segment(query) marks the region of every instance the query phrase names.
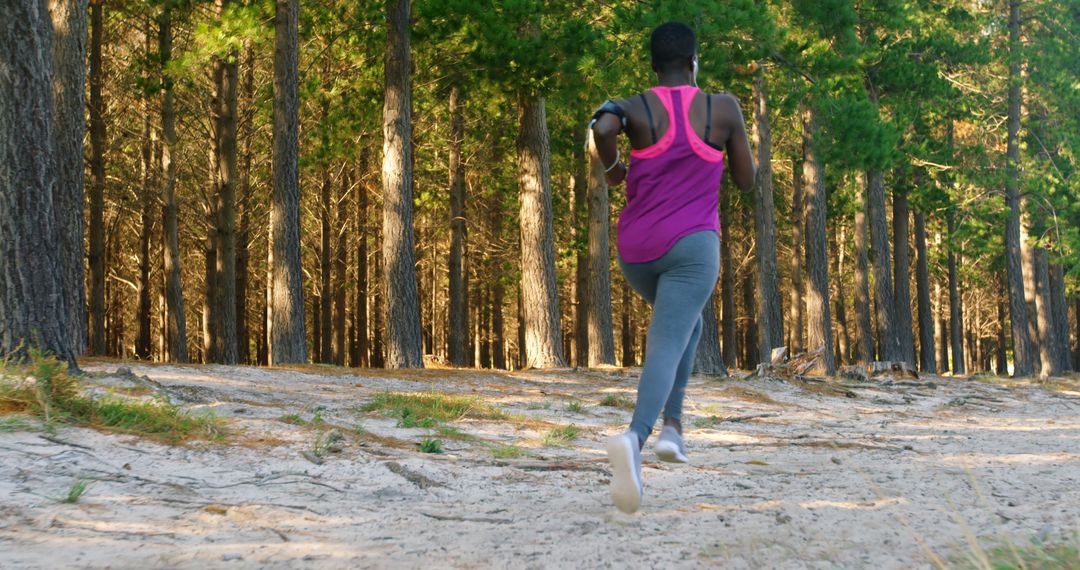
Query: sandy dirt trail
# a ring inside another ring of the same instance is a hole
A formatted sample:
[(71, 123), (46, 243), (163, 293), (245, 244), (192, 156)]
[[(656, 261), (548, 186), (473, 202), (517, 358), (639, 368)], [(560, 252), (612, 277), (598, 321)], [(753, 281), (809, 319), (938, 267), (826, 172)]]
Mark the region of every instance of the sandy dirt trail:
[[(99, 361), (87, 364), (91, 382), (103, 388), (158, 383), (172, 399), (196, 414), (208, 410), (227, 419), (233, 434), (225, 444), (161, 445), (134, 437), (64, 426), (53, 435), (36, 430), (0, 433), (0, 568), (928, 568), (959, 561), (972, 550), (966, 538), (1066, 541), (1080, 525), (1080, 394), (1028, 385), (1008, 387), (970, 380), (924, 378), (915, 382), (826, 384), (694, 377), (688, 389), (686, 433), (691, 465), (659, 464), (647, 446), (644, 465), (645, 497), (642, 510), (631, 517), (614, 511), (608, 496), (603, 439), (624, 429), (631, 412), (598, 404), (606, 395), (633, 397), (635, 370), (504, 373), (431, 369), (398, 373), (311, 367), (295, 370), (215, 366), (157, 366)], [(357, 408), (386, 391), (455, 393), (475, 396), (515, 416), (513, 420), (463, 420), (450, 423), (466, 437), (452, 440), (432, 429), (398, 427), (399, 420)], [(574, 424), (581, 436), (565, 447), (543, 445), (546, 429)], [(90, 481), (85, 495), (74, 505), (56, 502), (80, 478)], [(328, 452), (317, 445), (332, 428), (345, 436), (338, 452)], [(445, 454), (422, 454), (416, 444), (426, 438), (441, 439)], [(523, 457), (495, 457), (501, 445), (517, 445)], [(284, 419), (290, 415), (323, 423), (296, 425)]]

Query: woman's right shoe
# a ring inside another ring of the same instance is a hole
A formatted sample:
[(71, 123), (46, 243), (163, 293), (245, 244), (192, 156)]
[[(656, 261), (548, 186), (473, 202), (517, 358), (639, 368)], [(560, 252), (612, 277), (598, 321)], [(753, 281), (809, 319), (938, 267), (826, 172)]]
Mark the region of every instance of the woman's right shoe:
[(678, 432), (675, 427), (667, 425), (662, 428), (657, 440), (654, 450), (658, 459), (665, 462), (682, 463), (688, 463), (688, 458), (682, 436)]
[(642, 501), (641, 456), (637, 435), (629, 431), (607, 439), (607, 452), (612, 471), (612, 477), (610, 486), (612, 499), (618, 509), (626, 513), (634, 513), (639, 509)]

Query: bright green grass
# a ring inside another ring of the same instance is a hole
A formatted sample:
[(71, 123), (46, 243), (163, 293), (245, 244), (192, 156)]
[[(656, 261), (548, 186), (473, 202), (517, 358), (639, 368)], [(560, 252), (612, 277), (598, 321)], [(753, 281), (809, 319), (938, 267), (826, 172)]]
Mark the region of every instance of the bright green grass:
[[(433, 393), (395, 393), (387, 392), (375, 396), (372, 401), (359, 408), (363, 412), (380, 411), (390, 417), (396, 417), (405, 425), (401, 427), (433, 427), (440, 422), (454, 421), (466, 418), (481, 419), (506, 419), (507, 415), (500, 410), (474, 397)], [(432, 420), (425, 425), (425, 420)]]
[(572, 424), (568, 426), (553, 428), (544, 434), (542, 441), (543, 445), (551, 447), (563, 446), (567, 446), (579, 437), (581, 433), (581, 429)]

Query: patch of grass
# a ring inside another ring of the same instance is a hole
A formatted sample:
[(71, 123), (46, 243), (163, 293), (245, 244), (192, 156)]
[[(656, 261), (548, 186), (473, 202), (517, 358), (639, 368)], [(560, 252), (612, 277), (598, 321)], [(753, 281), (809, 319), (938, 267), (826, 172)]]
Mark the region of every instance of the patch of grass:
[(298, 414), (293, 414), (288, 414), (280, 416), (277, 420), (293, 425), (304, 426), (309, 423)]
[(477, 438), (457, 428), (450, 426), (441, 426), (437, 428), (436, 433), (440, 436), (447, 439), (462, 440), (473, 440)]
[(692, 425), (696, 428), (700, 429), (714, 426), (718, 420), (718, 416), (711, 416), (707, 417), (700, 417), (696, 418), (692, 421)]
[(449, 422), (465, 418), (482, 419), (506, 419), (508, 414), (474, 397), (433, 393), (395, 393), (387, 392), (375, 396), (372, 401), (359, 408), (363, 412), (380, 411), (385, 415), (398, 418), (402, 427), (434, 427), (440, 422)]
[(962, 569), (997, 570), (1075, 570), (1080, 568), (1080, 548), (1076, 545), (1061, 544), (1049, 545), (1040, 544), (1018, 545), (1008, 543), (997, 545), (987, 550), (978, 547), (967, 554), (966, 559), (956, 566)]
[(545, 402), (543, 403), (532, 403), (527, 406), (527, 410), (550, 410), (552, 406), (550, 402)]
[(190, 416), (163, 400), (133, 400), (111, 396), (92, 398), (81, 395), (81, 385), (77, 379), (67, 374), (65, 364), (42, 352), (30, 349), (28, 364), (19, 366), (5, 365), (0, 372), (0, 414), (20, 413), (44, 419), (47, 424), (58, 421), (109, 431), (133, 434), (170, 443), (180, 443), (191, 439), (220, 440), (225, 436), (224, 420), (210, 415)]
[(318, 457), (324, 457), (330, 453), (335, 453), (341, 451), (345, 438), (338, 430), (335, 429), (324, 432), (319, 432), (316, 437), (313, 445), (312, 452)]
[(493, 445), (490, 449), (493, 457), (499, 459), (517, 458), (525, 455), (525, 451), (516, 445)]
[(27, 431), (33, 428), (32, 424), (24, 417), (16, 416), (11, 416), (7, 417), (0, 417), (0, 433), (5, 433), (19, 431)]
[(600, 406), (611, 407), (626, 410), (633, 410), (635, 406), (635, 402), (629, 398), (620, 396), (613, 394), (608, 394), (599, 403)]
[(435, 439), (425, 438), (419, 445), (420, 451), (424, 453), (440, 454), (444, 453), (441, 442)]
[(323, 413), (326, 409), (320, 406), (316, 408), (313, 416), (310, 423), (315, 424), (320, 424), (320, 425), (324, 423)]
[(356, 423), (353, 427), (354, 433), (358, 435), (363, 435), (367, 433), (367, 428), (361, 423)]
[(579, 437), (581, 433), (581, 429), (572, 424), (568, 426), (553, 428), (546, 432), (542, 440), (543, 445), (551, 447), (560, 446), (567, 446)]
[(72, 504), (77, 503), (87, 490), (88, 484), (85, 479), (80, 478), (74, 482), (73, 482), (66, 495), (54, 499), (58, 502)]
[(569, 403), (566, 408), (568, 412), (580, 414), (585, 412), (586, 408), (584, 404), (580, 401), (574, 400)]

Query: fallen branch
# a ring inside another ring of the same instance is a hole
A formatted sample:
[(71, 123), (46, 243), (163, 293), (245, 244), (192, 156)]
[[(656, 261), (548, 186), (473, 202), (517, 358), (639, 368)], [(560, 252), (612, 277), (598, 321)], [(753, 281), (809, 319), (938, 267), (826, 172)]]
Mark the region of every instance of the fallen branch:
[(430, 487), (445, 487), (445, 485), (429, 478), (417, 472), (411, 470), (394, 461), (384, 462), (384, 464), (390, 471), (404, 478), (408, 481), (416, 485), (422, 489), (426, 489)]
[(421, 514), (428, 517), (436, 520), (445, 521), (472, 522), (476, 522), (496, 524), (508, 524), (514, 521), (507, 519), (480, 517), (467, 517), (452, 515), (441, 515), (425, 512), (421, 512)]

